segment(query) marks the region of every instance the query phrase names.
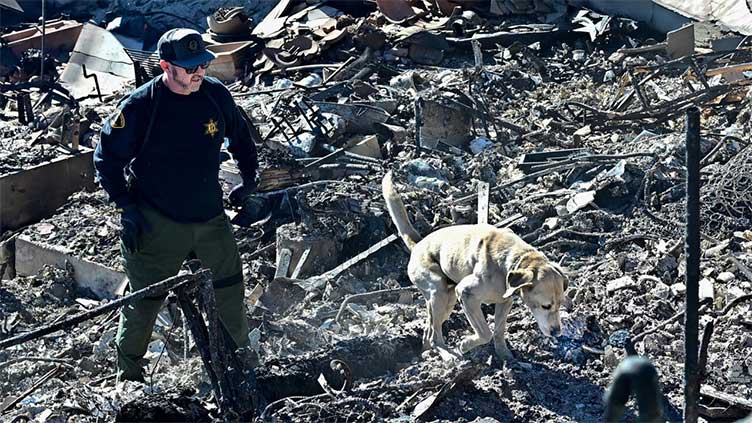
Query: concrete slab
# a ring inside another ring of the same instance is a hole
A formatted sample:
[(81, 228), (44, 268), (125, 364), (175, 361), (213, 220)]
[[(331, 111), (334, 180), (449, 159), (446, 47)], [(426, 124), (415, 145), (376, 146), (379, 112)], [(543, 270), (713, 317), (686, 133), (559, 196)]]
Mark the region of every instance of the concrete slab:
[(15, 241), (15, 266), (16, 274), (20, 276), (30, 276), (38, 274), (44, 265), (50, 265), (64, 268), (66, 261), (70, 263), (74, 270), (74, 278), (79, 287), (89, 289), (99, 298), (115, 298), (117, 293), (122, 291), (122, 287), (126, 282), (126, 276), (123, 272), (119, 272), (106, 266), (73, 256), (70, 251), (60, 247), (48, 245), (31, 240), (21, 234)]
[(84, 189), (91, 190), (97, 189), (94, 181), (93, 150), (81, 146), (81, 152), (74, 156), (68, 156), (59, 158), (47, 163), (14, 173), (0, 176), (0, 230), (11, 229), (17, 229), (23, 226), (37, 221), (49, 215), (65, 202), (70, 194)]

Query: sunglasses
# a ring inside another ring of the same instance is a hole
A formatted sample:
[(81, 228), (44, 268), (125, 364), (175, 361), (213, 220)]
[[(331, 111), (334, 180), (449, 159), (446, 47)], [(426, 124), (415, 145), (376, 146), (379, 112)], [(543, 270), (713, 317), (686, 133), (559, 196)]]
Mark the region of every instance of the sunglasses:
[(186, 74), (193, 74), (197, 71), (199, 67), (204, 70), (208, 68), (210, 64), (210, 62), (205, 62), (192, 67), (182, 67), (184, 66), (174, 65), (182, 68), (185, 70)]

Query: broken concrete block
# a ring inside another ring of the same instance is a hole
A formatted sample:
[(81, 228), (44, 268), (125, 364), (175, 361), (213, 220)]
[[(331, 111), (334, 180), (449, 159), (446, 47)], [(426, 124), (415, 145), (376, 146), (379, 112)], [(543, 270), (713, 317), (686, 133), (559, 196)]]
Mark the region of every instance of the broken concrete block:
[(298, 157), (308, 157), (316, 146), (316, 136), (309, 132), (304, 132), (299, 135), (292, 139), (291, 139), (289, 144), (290, 150), (293, 156)]
[(456, 107), (447, 106), (436, 101), (426, 100), (423, 106), (422, 115), (421, 140), (421, 145), (426, 147), (431, 148), (441, 142), (457, 147), (463, 147), (470, 141), (471, 133), (472, 118), (469, 113)]
[(715, 278), (719, 281), (726, 283), (730, 282), (736, 279), (736, 277), (734, 273), (728, 272), (722, 272)]
[(608, 282), (606, 287), (607, 293), (612, 293), (619, 290), (637, 286), (635, 280), (630, 276), (625, 276)]
[(725, 295), (725, 303), (727, 304), (737, 298), (742, 296), (746, 294), (746, 292), (742, 289), (738, 287), (732, 287), (727, 290), (727, 291)]
[(647, 334), (643, 340), (643, 346), (646, 353), (655, 355), (659, 355), (663, 353), (666, 340), (664, 336), (657, 333)]
[[(327, 234), (320, 230), (315, 230), (292, 223), (278, 227), (276, 233), (276, 246), (277, 256), (281, 256), (284, 249), (289, 249), (292, 253), (289, 269), (297, 273), (297, 278), (304, 278), (318, 275), (338, 265), (338, 256), (340, 247), (331, 234)], [(310, 251), (304, 256), (305, 251)]]
[(345, 143), (345, 149), (352, 153), (378, 159), (382, 159), (380, 145), (376, 135), (353, 137)]
[(604, 350), (604, 354), (602, 360), (605, 367), (609, 369), (614, 369), (619, 363), (619, 359), (614, 349), (611, 345), (607, 345)]
[(664, 299), (664, 300), (670, 298), (671, 289), (667, 284), (660, 282), (654, 286), (651, 290), (651, 294), (657, 298)]
[(674, 296), (678, 296), (683, 295), (686, 291), (686, 285), (683, 283), (677, 283), (670, 286), (671, 291)]

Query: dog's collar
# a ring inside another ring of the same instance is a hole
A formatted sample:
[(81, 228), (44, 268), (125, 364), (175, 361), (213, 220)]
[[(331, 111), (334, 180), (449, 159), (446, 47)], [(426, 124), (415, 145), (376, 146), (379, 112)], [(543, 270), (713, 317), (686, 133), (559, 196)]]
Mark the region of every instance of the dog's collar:
[(509, 270), (510, 272), (518, 269), (521, 264), (522, 260), (524, 257), (526, 253), (521, 255), (520, 256), (520, 257), (515, 260)]

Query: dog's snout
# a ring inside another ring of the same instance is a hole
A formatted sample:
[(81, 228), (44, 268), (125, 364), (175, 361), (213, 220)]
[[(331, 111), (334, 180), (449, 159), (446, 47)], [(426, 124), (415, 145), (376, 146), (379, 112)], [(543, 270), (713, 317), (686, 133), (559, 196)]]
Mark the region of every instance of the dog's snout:
[(552, 337), (558, 337), (561, 333), (561, 328), (558, 326), (554, 326), (550, 328), (550, 333)]

